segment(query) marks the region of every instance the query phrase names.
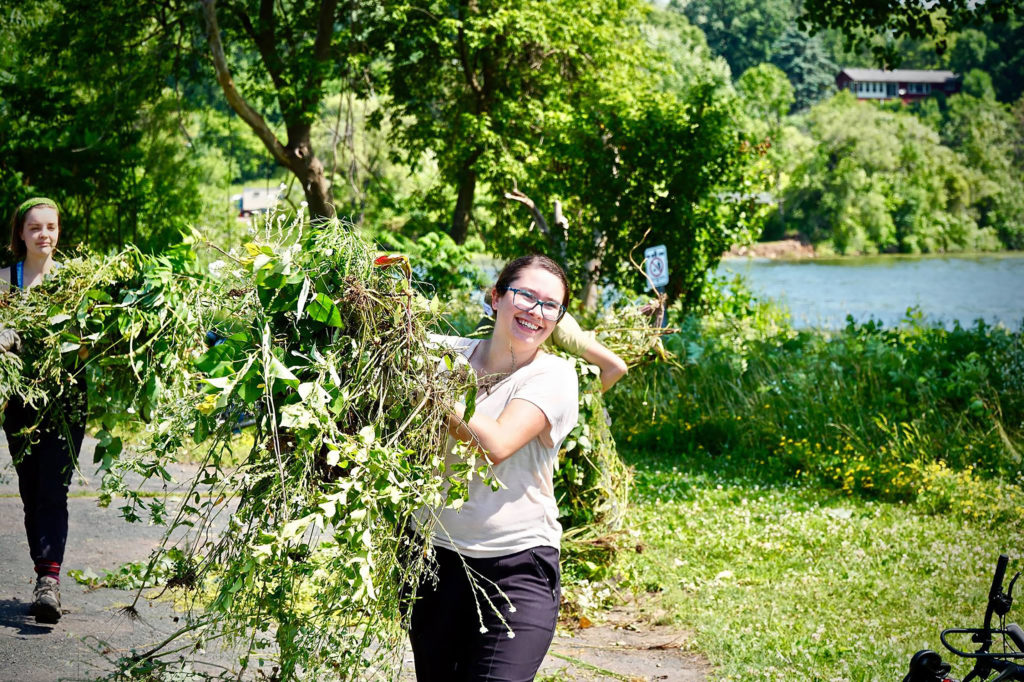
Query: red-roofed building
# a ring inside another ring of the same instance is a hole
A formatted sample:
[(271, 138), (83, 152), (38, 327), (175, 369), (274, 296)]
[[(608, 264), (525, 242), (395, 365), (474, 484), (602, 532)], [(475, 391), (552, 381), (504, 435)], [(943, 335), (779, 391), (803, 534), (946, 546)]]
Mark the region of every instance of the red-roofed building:
[(843, 68), (836, 78), (837, 89), (851, 91), (859, 99), (887, 100), (900, 98), (906, 104), (937, 93), (952, 94), (960, 91), (960, 78), (951, 71), (939, 70), (886, 70), (855, 68)]

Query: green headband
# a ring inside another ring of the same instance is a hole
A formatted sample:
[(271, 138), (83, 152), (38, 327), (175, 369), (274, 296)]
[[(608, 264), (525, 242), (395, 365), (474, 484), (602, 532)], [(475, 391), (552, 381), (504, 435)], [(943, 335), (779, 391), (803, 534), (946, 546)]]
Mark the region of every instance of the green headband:
[(52, 207), (59, 212), (60, 210), (58, 205), (51, 199), (43, 197), (34, 197), (25, 201), (18, 207), (16, 216), (18, 221), (22, 220), (29, 210), (35, 207), (42, 206)]

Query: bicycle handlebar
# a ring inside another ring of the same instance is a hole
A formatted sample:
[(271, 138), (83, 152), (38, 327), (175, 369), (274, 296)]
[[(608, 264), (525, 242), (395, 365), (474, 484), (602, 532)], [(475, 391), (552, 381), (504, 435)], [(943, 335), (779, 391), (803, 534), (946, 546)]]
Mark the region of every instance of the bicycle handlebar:
[[(1024, 652), (990, 653), (985, 647), (974, 652), (968, 652), (957, 649), (947, 641), (946, 636), (950, 634), (968, 634), (984, 636), (988, 636), (988, 643), (991, 644), (991, 634), (1007, 634), (1017, 643), (1017, 637), (1021, 637), (1021, 643), (1024, 643), (1024, 631), (1014, 623), (1005, 630), (997, 629), (962, 628), (946, 629), (940, 633), (940, 639), (943, 645), (951, 652), (963, 658), (982, 659), (998, 658), (1003, 659), (1024, 659)], [(1017, 632), (1013, 632), (1012, 628), (1016, 628)]]
[(1006, 632), (1019, 650), (1024, 651), (1024, 630), (1017, 623), (1012, 623), (1006, 626)]
[[(1010, 610), (1011, 596), (1002, 592), (1004, 578), (1009, 559), (1006, 554), (1001, 554), (998, 559), (990, 590), (982, 628), (956, 628), (943, 630), (940, 634), (941, 643), (951, 652), (962, 658), (973, 659), (977, 662), (968, 679), (988, 677), (988, 672), (994, 669), (1001, 671), (999, 680), (1019, 679), (1018, 675), (1024, 668), (1010, 661), (1024, 659), (1024, 629), (1012, 622), (1003, 629), (992, 629), (992, 615), (999, 614), (1001, 618)], [(952, 646), (946, 638), (952, 634), (970, 634), (972, 641), (980, 645), (975, 652), (963, 651)], [(1009, 636), (1019, 652), (990, 653), (996, 635)]]

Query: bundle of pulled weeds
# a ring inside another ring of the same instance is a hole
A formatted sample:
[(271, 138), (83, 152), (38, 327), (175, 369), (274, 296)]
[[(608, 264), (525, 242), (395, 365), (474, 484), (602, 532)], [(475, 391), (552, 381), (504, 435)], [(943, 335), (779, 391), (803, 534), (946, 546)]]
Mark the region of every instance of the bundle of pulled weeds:
[[(438, 323), (430, 304), (414, 294), (407, 271), (376, 259), (372, 247), (337, 220), (316, 226), (271, 217), (239, 248), (224, 250), (193, 237), (160, 258), (129, 250), (112, 257), (73, 257), (42, 287), (0, 299), (0, 322), (20, 330), (28, 349), (20, 359), (0, 356), (0, 400), (12, 395), (46, 408), (84, 374), (90, 378), (90, 413), (99, 430), (96, 459), (105, 467), (104, 494), (128, 497), (122, 510), (131, 520), (147, 515), (167, 525), (166, 540), (149, 565), (175, 567), (167, 582), (189, 608), (180, 630), (153, 649), (118, 658), (118, 674), (161, 676), (193, 671), (212, 641), (243, 648), (237, 668), (222, 674), (235, 678), (251, 666), (263, 666), (280, 678), (388, 678), (399, 663), (409, 589), (429, 567), (426, 551), (408, 530), (413, 511), (453, 503), (465, 495), (469, 477), (487, 472), (469, 452), (457, 470), (444, 471), (446, 406), (457, 399), (471, 402), (473, 374), (451, 357), (447, 372), (437, 373), (444, 352), (429, 343), (427, 330)], [(608, 431), (597, 378), (582, 361), (581, 422), (566, 444), (558, 483), (570, 552), (607, 564), (606, 538), (620, 529), (631, 479)], [(184, 458), (201, 462), (183, 503), (141, 495), (123, 482), (125, 472), (167, 479), (168, 464)], [(608, 318), (604, 342), (638, 360), (655, 352), (657, 334), (639, 319)], [(149, 444), (132, 452), (121, 449), (117, 427), (128, 420), (143, 426)], [(238, 462), (227, 459), (241, 424), (253, 424), (252, 448)], [(200, 272), (195, 252), (202, 247), (215, 261)]]
[(664, 347), (661, 337), (680, 331), (675, 328), (657, 326), (655, 322), (662, 314), (662, 309), (653, 301), (643, 305), (634, 305), (609, 308), (594, 322), (594, 334), (601, 343), (621, 357), (630, 368), (651, 362), (664, 362), (673, 364), (677, 362), (673, 354)]
[[(610, 419), (602, 392), (599, 368), (565, 352), (548, 347), (575, 363), (580, 382), (579, 421), (563, 443), (554, 479), (555, 493), (559, 509), (559, 521), (564, 531), (562, 539), (563, 575), (569, 580), (580, 578), (592, 579), (606, 577), (612, 573), (617, 552), (629, 537), (624, 526), (632, 480), (631, 471), (621, 459), (609, 425)], [(627, 305), (605, 309), (598, 315), (584, 311), (574, 311), (586, 327), (592, 328), (591, 336), (616, 353), (632, 368), (652, 362), (676, 363), (674, 356), (663, 347), (661, 337), (679, 330), (653, 326), (651, 312), (661, 314), (655, 304)], [(479, 307), (467, 298), (452, 300), (448, 307), (447, 320), (465, 335), (488, 335), (492, 327), (479, 324)]]
[[(248, 650), (240, 666), (268, 659), (281, 678), (336, 679), (384, 676), (400, 662), (404, 612), (410, 590), (427, 566), (427, 555), (408, 530), (413, 511), (442, 505), (464, 496), (469, 476), (483, 473), (470, 457), (458, 471), (444, 471), (446, 405), (466, 397), (473, 379), (467, 368), (452, 360), (450, 372), (438, 373), (443, 351), (431, 346), (426, 331), (433, 317), (427, 303), (415, 295), (405, 270), (376, 261), (372, 247), (337, 220), (311, 228), (300, 221), (287, 226), (271, 219), (241, 250), (225, 252), (208, 268), (211, 276), (197, 309), (209, 346), (197, 349), (186, 383), (192, 390), (163, 409), (139, 471), (158, 471), (182, 449), (199, 447), (202, 470), (168, 530), (184, 524), (194, 530), (174, 548), (189, 558), (170, 582), (188, 589), (197, 606), (180, 633), (198, 644), (221, 637)], [(174, 667), (180, 643), (170, 640), (162, 648), (121, 660), (122, 671)], [(240, 421), (254, 421), (254, 446), (237, 466), (225, 467), (221, 458)]]
[[(0, 405), (14, 398), (35, 408), (40, 417), (55, 422), (85, 419), (78, 408), (86, 378), (89, 389), (89, 412), (102, 429), (97, 458), (109, 467), (121, 444), (107, 431), (122, 422), (150, 416), (158, 401), (173, 392), (172, 380), (181, 366), (180, 349), (196, 339), (192, 308), (195, 277), (185, 249), (173, 250), (163, 257), (151, 257), (130, 249), (110, 257), (78, 255), (64, 261), (54, 274), (32, 290), (0, 293), (0, 325), (15, 329), (23, 341), (20, 354), (0, 353)], [(17, 459), (23, 453), (11, 453)]]
[[(601, 578), (610, 574), (618, 551), (626, 539), (624, 526), (633, 474), (620, 457), (610, 426), (610, 417), (603, 398), (599, 371), (584, 360), (575, 358), (580, 379), (579, 422), (563, 443), (555, 480), (561, 523), (565, 529), (562, 545), (569, 575), (588, 579)], [(593, 323), (594, 338), (618, 355), (632, 368), (650, 362), (675, 362), (674, 357), (662, 346), (661, 337), (676, 330), (653, 326), (649, 315), (639, 306), (624, 306), (606, 309)]]

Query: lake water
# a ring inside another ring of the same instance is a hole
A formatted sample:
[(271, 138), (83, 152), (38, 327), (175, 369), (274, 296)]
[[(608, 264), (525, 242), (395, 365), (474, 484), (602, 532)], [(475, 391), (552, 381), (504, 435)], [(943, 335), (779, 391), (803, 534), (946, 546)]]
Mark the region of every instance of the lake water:
[(1012, 329), (1019, 329), (1024, 318), (1024, 254), (984, 256), (932, 256), (920, 257), (890, 256), (792, 261), (775, 261), (764, 259), (733, 259), (723, 261), (718, 272), (741, 274), (755, 293), (778, 300), (788, 307), (797, 326), (842, 327), (848, 314), (860, 321), (875, 319), (889, 325), (898, 324), (910, 307), (918, 307), (927, 319), (950, 326), (954, 319), (966, 325), (979, 317), (990, 323), (1002, 323)]

